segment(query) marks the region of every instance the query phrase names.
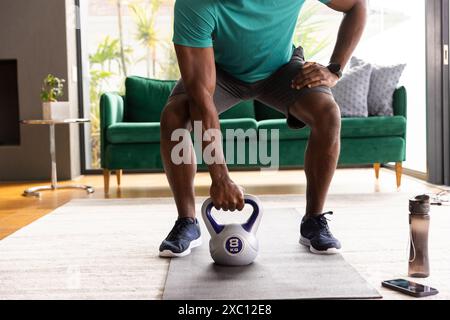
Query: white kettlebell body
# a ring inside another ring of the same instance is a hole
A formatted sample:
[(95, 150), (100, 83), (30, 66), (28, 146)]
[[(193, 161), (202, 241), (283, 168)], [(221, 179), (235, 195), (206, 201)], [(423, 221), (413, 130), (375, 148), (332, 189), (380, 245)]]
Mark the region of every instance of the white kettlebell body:
[(257, 256), (259, 248), (258, 241), (256, 237), (256, 232), (259, 226), (262, 215), (262, 207), (257, 197), (250, 195), (244, 195), (245, 203), (253, 206), (253, 212), (245, 224), (236, 224), (220, 225), (214, 219), (211, 214), (213, 204), (211, 199), (206, 200), (202, 207), (202, 213), (203, 219), (211, 236), (210, 243), (209, 242), (211, 256), (216, 264), (231, 266), (240, 266), (247, 265), (253, 262)]

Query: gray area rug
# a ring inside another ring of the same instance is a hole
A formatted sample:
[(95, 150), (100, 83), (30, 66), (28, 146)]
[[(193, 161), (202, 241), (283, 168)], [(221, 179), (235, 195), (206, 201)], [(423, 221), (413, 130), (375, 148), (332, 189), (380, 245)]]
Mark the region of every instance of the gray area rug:
[(161, 299), (169, 261), (158, 257), (158, 248), (161, 241), (172, 227), (176, 214), (175, 207), (169, 200), (150, 199), (92, 200), (74, 200), (10, 236), (0, 242), (0, 299), (62, 299), (66, 300), (79, 299)]
[(174, 300), (193, 299), (255, 300), (296, 299), (359, 299), (380, 298), (379, 293), (361, 277), (357, 271), (339, 255), (325, 256), (311, 254), (308, 249), (298, 245), (298, 239), (299, 211), (290, 208), (280, 209), (273, 209), (265, 211), (257, 236), (260, 244), (260, 251), (259, 255), (253, 264), (243, 267), (227, 267), (215, 265), (210, 256), (208, 247), (209, 235), (204, 227), (203, 232), (203, 245), (193, 250), (193, 254), (183, 259), (172, 259), (162, 299)]
[[(10, 236), (0, 241), (0, 299), (162, 299), (170, 260), (157, 257), (159, 244), (171, 228), (176, 217), (176, 209), (171, 198), (159, 199), (86, 199), (74, 200)], [(286, 293), (296, 291), (295, 279), (306, 276), (305, 269), (310, 273), (309, 288), (296, 292), (295, 298), (316, 297), (319, 289), (317, 279), (328, 277), (328, 293), (338, 297), (379, 297), (378, 293), (369, 287), (359, 275), (340, 256), (330, 257), (313, 256), (297, 244), (298, 238), (298, 225), (301, 214), (292, 208), (303, 210), (304, 196), (261, 196), (266, 211), (259, 232), (261, 252), (255, 264), (241, 273), (238, 269), (221, 275), (232, 279), (244, 275), (252, 275), (254, 281), (251, 285), (264, 283), (269, 287), (259, 295), (262, 299), (272, 286), (265, 282), (256, 281), (255, 275), (265, 275), (270, 279), (278, 281), (274, 298), (287, 298)], [(343, 242), (347, 258), (374, 284), (405, 269), (405, 257), (397, 252), (404, 252), (407, 221), (397, 205), (392, 211), (379, 211), (380, 199), (403, 205), (407, 198), (395, 195), (356, 197), (352, 195), (346, 196), (330, 196), (330, 207), (338, 211), (332, 222), (332, 228)], [(185, 269), (190, 264), (197, 264), (211, 272), (198, 275), (208, 277), (217, 273), (217, 268), (212, 265), (207, 248), (209, 237), (204, 231), (204, 248), (198, 248), (190, 260), (172, 260), (171, 270), (178, 264)], [(384, 238), (377, 237), (381, 228), (386, 229), (385, 225), (376, 226), (381, 216), (388, 220), (392, 235), (384, 246)], [(171, 280), (178, 274), (171, 271), (167, 284), (166, 298), (172, 289)], [(346, 279), (354, 281), (341, 281), (341, 267), (345, 267)], [(396, 261), (388, 265), (379, 263), (388, 259)], [(367, 208), (362, 213), (359, 209), (362, 204)], [(308, 266), (320, 265), (320, 271)], [(198, 198), (198, 209), (204, 199)], [(353, 289), (353, 284), (358, 284), (360, 289)], [(179, 285), (178, 291), (185, 290)], [(234, 287), (231, 292), (237, 293)], [(319, 260), (327, 258), (323, 263)]]

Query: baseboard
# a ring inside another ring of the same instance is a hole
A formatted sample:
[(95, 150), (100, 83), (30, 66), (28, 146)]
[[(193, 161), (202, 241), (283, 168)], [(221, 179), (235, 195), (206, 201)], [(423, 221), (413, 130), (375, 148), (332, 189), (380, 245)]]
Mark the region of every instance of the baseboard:
[[(422, 180), (426, 182), (428, 178), (428, 177), (427, 173), (426, 173), (419, 171), (406, 168), (403, 168), (403, 174)], [(393, 171), (395, 171), (395, 166), (390, 164), (384, 164), (383, 167)]]

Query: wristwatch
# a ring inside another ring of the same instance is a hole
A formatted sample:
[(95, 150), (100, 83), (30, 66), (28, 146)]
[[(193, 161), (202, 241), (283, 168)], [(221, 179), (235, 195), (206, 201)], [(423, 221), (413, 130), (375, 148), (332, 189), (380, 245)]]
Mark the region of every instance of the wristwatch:
[(336, 63), (330, 63), (327, 67), (328, 70), (334, 74), (338, 76), (339, 79), (342, 78), (343, 73), (342, 72), (341, 68), (342, 68), (340, 64)]

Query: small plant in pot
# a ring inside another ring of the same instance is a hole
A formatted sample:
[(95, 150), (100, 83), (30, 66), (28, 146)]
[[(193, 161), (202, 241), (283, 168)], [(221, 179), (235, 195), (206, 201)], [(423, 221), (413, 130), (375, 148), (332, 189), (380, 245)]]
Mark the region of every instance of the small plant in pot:
[(64, 93), (64, 86), (65, 80), (58, 78), (51, 74), (50, 74), (43, 80), (43, 86), (41, 92), (41, 100), (43, 104), (43, 116), (44, 120), (64, 120), (70, 118), (70, 107), (69, 102), (58, 102), (58, 99), (62, 97)]

